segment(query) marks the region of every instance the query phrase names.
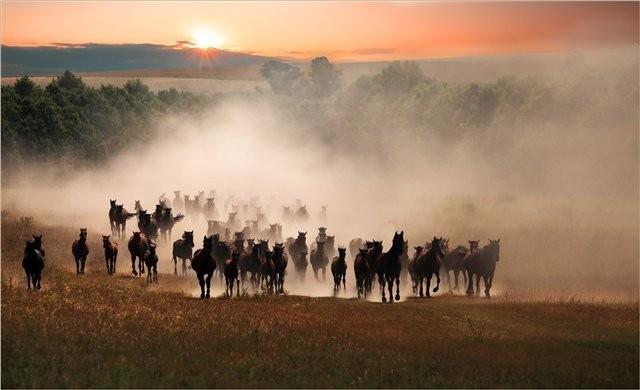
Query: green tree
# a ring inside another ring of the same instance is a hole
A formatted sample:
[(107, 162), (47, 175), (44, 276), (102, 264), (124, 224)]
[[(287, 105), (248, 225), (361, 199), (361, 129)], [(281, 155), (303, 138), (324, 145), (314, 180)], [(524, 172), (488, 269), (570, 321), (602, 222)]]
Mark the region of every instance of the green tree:
[(299, 68), (289, 64), (274, 60), (270, 60), (262, 65), (260, 72), (261, 76), (268, 82), (272, 90), (276, 94), (290, 95), (295, 84), (300, 78), (301, 74)]

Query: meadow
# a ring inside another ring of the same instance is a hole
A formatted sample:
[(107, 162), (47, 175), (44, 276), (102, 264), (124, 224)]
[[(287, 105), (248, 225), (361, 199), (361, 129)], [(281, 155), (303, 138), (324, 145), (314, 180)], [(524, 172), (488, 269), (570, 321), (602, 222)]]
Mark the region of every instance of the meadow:
[[(490, 300), (447, 295), (426, 299), (412, 299), (391, 305), (358, 300), (284, 295), (246, 294), (234, 299), (220, 298), (221, 288), (215, 284), (215, 298), (201, 301), (188, 293), (196, 286), (195, 275), (183, 278), (161, 273), (159, 285), (150, 285), (126, 272), (130, 264), (123, 242), (117, 276), (107, 276), (100, 246), (93, 244), (86, 275), (75, 276), (69, 247), (77, 230), (19, 220), (15, 215), (2, 213), (2, 386), (6, 388), (23, 387), (260, 387), (383, 387), (394, 388), (439, 387), (638, 388), (638, 302), (605, 302), (570, 300), (517, 300), (504, 295)], [(24, 240), (33, 231), (44, 233), (47, 260), (41, 292), (27, 291), (20, 265)], [(90, 235), (89, 242), (98, 243), (98, 235)]]

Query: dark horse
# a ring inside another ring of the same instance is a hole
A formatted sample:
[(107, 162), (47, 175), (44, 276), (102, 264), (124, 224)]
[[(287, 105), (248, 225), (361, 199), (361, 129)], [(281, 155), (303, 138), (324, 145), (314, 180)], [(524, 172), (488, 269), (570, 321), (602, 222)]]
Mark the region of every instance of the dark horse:
[(240, 281), (238, 277), (239, 275), (238, 263), (240, 256), (239, 252), (234, 251), (230, 259), (225, 260), (224, 265), (224, 273), (226, 285), (226, 297), (233, 297), (233, 293), (234, 283), (237, 287), (237, 296), (241, 295), (240, 294)]
[(310, 261), (316, 280), (318, 280), (318, 270), (322, 269), (323, 280), (327, 279), (326, 278), (326, 267), (329, 263), (329, 260), (324, 250), (324, 246), (325, 242), (319, 240), (316, 244), (316, 248), (312, 250), (310, 257)]
[(418, 280), (416, 274), (415, 267), (417, 260), (423, 252), (423, 246), (414, 246), (415, 251), (414, 256), (409, 260), (408, 265), (408, 273), (411, 279), (412, 286), (412, 290), (413, 294), (417, 294), (417, 290)]
[(274, 246), (272, 259), (274, 264), (275, 287), (276, 294), (280, 293), (284, 293), (284, 283), (287, 265), (288, 265), (288, 260), (287, 256), (284, 252), (284, 245), (281, 243), (275, 243)]
[[(196, 272), (201, 290), (201, 299), (210, 297), (210, 289), (211, 279), (216, 268), (216, 263), (212, 255), (213, 245), (213, 237), (205, 237), (203, 239), (203, 248), (195, 251), (192, 262), (192, 269)], [(206, 285), (206, 294), (205, 291), (205, 283)]]
[(138, 214), (136, 213), (130, 213), (121, 205), (116, 205), (115, 219), (116, 233), (117, 237), (121, 238), (125, 238), (126, 226), (126, 220)]
[(187, 268), (186, 261), (189, 260), (191, 261), (193, 256), (194, 239), (193, 238), (193, 231), (184, 231), (182, 238), (177, 240), (173, 244), (172, 255), (172, 259), (174, 263), (174, 275), (177, 275), (177, 259), (181, 259), (182, 263), (181, 271), (182, 271), (181, 275), (185, 276), (187, 272)]
[(244, 288), (244, 283), (246, 279), (247, 272), (251, 273), (250, 281), (251, 281), (253, 287), (257, 289), (260, 281), (260, 270), (261, 264), (260, 255), (261, 245), (253, 245), (249, 251), (248, 247), (241, 256), (239, 262), (239, 267), (241, 280)]
[(116, 270), (116, 264), (118, 252), (118, 246), (117, 242), (110, 240), (110, 235), (103, 235), (103, 246), (105, 253), (105, 258), (107, 270), (109, 275), (115, 274)]
[(298, 259), (294, 258), (293, 259), (294, 267), (299, 278), (304, 281), (309, 262), (307, 257), (308, 253), (305, 251), (300, 252)]
[(490, 291), (494, 275), (496, 264), (499, 260), (500, 244), (500, 239), (496, 240), (489, 239), (489, 244), (478, 250), (466, 257), (464, 265), (468, 275), (468, 287), (466, 291), (466, 295), (473, 295), (473, 276), (476, 275), (476, 295), (479, 291), (479, 287), (480, 277), (482, 277), (485, 288), (485, 296), (490, 298)]
[(389, 292), (389, 303), (393, 302), (393, 283), (395, 280), (396, 286), (396, 290), (395, 301), (400, 299), (399, 289), (401, 265), (400, 260), (403, 251), (404, 239), (403, 230), (399, 233), (396, 231), (393, 238), (391, 247), (388, 252), (381, 253), (376, 260), (376, 270), (382, 296), (382, 302), (386, 302), (385, 291), (385, 284), (388, 288)]
[(263, 250), (261, 249), (263, 256), (261, 260), (261, 287), (265, 289), (269, 292), (273, 291), (275, 275), (275, 266), (272, 257), (272, 252), (267, 249)]
[(75, 259), (76, 267), (77, 274), (84, 274), (86, 260), (89, 253), (89, 249), (86, 242), (87, 238), (87, 228), (81, 228), (80, 230), (79, 239), (74, 241), (72, 245), (72, 253)]
[(28, 289), (31, 289), (31, 283), (34, 289), (40, 290), (41, 286), (41, 279), (42, 271), (45, 266), (45, 261), (40, 251), (36, 249), (35, 242), (34, 240), (27, 240), (22, 265), (27, 277)]
[(441, 244), (444, 255), (441, 261), (443, 267), (444, 275), (450, 291), (452, 291), (450, 271), (453, 271), (455, 282), (454, 288), (457, 292), (459, 288), (459, 274), (462, 273), (465, 286), (467, 283), (467, 277), (466, 272), (464, 269), (464, 260), (467, 255), (469, 250), (463, 246), (459, 246), (452, 250), (449, 250), (449, 239), (444, 239)]
[(439, 273), (440, 265), (440, 260), (444, 255), (441, 245), (442, 240), (434, 236), (431, 244), (426, 246), (429, 248), (416, 258), (414, 270), (415, 276), (419, 285), (419, 291), (420, 297), (424, 297), (423, 281), (426, 277), (426, 294), (428, 298), (430, 295), (430, 284), (431, 278), (434, 274), (437, 279), (437, 284), (433, 291), (434, 292), (438, 292), (440, 281)]
[(112, 236), (117, 234), (116, 229), (116, 212), (117, 208), (116, 203), (117, 200), (111, 200), (110, 198), (110, 208), (108, 214), (110, 224), (111, 232)]
[(128, 242), (128, 248), (131, 256), (132, 268), (132, 272), (134, 276), (138, 276), (138, 272), (136, 270), (135, 263), (137, 257), (139, 261), (138, 266), (140, 274), (144, 274), (145, 270), (144, 265), (144, 257), (149, 247), (149, 242), (143, 233), (139, 232), (134, 232), (132, 236)]
[(157, 285), (158, 281), (158, 273), (157, 271), (158, 257), (156, 253), (156, 245), (152, 243), (149, 245), (149, 249), (144, 258), (144, 262), (147, 267), (147, 280), (146, 278), (147, 283), (155, 282)]
[(346, 248), (340, 247), (338, 249), (338, 256), (334, 257), (331, 264), (331, 270), (334, 280), (334, 293), (337, 293), (340, 289), (342, 282), (342, 286), (346, 291), (346, 274), (347, 270), (346, 255)]
[(356, 254), (354, 261), (354, 271), (355, 275), (358, 298), (362, 296), (366, 297), (367, 291), (368, 280), (371, 274), (369, 268), (369, 264), (367, 260), (367, 255), (369, 250), (366, 248), (360, 248), (358, 254)]
[(309, 249), (306, 243), (306, 232), (302, 232), (298, 231), (298, 236), (295, 240), (292, 238), (288, 238), (286, 244), (287, 249), (289, 256), (293, 259), (300, 259), (301, 252), (309, 253)]

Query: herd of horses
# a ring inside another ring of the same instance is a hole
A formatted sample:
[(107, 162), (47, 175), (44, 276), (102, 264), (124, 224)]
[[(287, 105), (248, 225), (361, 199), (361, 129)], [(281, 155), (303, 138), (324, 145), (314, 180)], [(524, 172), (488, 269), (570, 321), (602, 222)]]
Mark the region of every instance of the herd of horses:
[[(212, 194), (203, 202), (203, 191), (192, 200), (176, 191), (172, 201), (162, 195), (153, 213), (148, 213), (137, 200), (134, 212), (130, 212), (114, 200), (110, 200), (109, 219), (112, 234), (102, 236), (107, 274), (115, 274), (118, 252), (117, 239), (125, 239), (127, 220), (136, 216), (138, 230), (133, 232), (127, 241), (133, 275), (138, 276), (147, 273), (147, 283), (158, 283), (158, 255), (156, 249), (159, 243), (170, 243), (173, 226), (189, 216), (193, 222), (203, 218), (207, 220), (207, 232), (202, 239), (202, 247), (194, 251), (195, 244), (194, 231), (184, 231), (181, 237), (171, 243), (171, 256), (174, 266), (174, 274), (187, 275), (189, 267), (195, 271), (201, 291), (200, 298), (209, 298), (211, 294), (211, 281), (216, 273), (226, 283), (226, 296), (240, 295), (241, 284), (249, 283), (254, 290), (262, 289), (271, 293), (281, 294), (285, 292), (285, 280), (290, 257), (296, 275), (303, 282), (310, 264), (316, 279), (325, 279), (328, 266), (333, 277), (334, 294), (346, 289), (347, 261), (347, 247), (335, 247), (335, 237), (327, 234), (326, 228), (320, 226), (318, 234), (311, 244), (307, 245), (307, 233), (299, 231), (297, 237), (282, 238), (282, 224), (268, 222), (263, 211), (253, 202), (242, 206), (242, 210), (235, 204), (225, 204), (226, 221), (213, 220), (219, 215)], [(377, 281), (383, 302), (400, 301), (400, 282), (410, 278), (413, 294), (423, 297), (439, 290), (442, 275), (448, 284), (449, 290), (459, 290), (459, 274), (463, 275), (467, 295), (479, 294), (480, 280), (484, 281), (484, 294), (489, 297), (496, 265), (499, 260), (500, 240), (489, 240), (487, 245), (480, 247), (479, 241), (469, 241), (469, 246), (449, 247), (449, 240), (442, 237), (434, 237), (423, 245), (414, 247), (415, 253), (410, 258), (408, 241), (404, 237), (404, 231), (394, 233), (390, 247), (385, 252), (382, 241), (355, 239), (350, 240), (349, 247), (358, 298), (369, 297)], [(28, 279), (28, 288), (40, 289), (41, 274), (45, 264), (45, 254), (41, 235), (27, 241), (22, 264)], [(89, 250), (87, 243), (87, 228), (81, 228), (78, 239), (71, 244), (77, 274), (83, 274)], [(298, 203), (295, 213), (288, 207), (283, 207), (282, 220), (290, 222), (304, 221), (309, 217), (305, 207)], [(243, 228), (238, 219), (239, 210), (244, 216), (251, 215), (256, 219), (247, 219)], [(322, 206), (321, 216), (326, 216), (326, 207)], [(436, 286), (431, 290), (431, 281), (435, 278)], [(173, 209), (181, 211), (174, 216)]]

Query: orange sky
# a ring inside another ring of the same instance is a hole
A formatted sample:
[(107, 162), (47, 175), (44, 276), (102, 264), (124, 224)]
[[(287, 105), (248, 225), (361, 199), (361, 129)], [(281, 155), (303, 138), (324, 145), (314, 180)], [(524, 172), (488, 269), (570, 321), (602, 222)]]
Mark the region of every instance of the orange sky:
[(429, 3), (417, 2), (395, 3), (371, 2), (367, 3), (309, 2), (304, 3), (276, 2), (91, 2), (34, 2), (4, 0), (2, 4), (2, 44), (28, 46), (58, 43), (142, 43), (173, 44), (177, 41), (193, 39), (193, 31), (201, 26), (215, 31), (216, 38), (223, 40), (222, 48), (273, 56), (305, 58), (322, 54), (341, 61), (379, 60), (564, 50), (568, 49), (623, 45), (638, 42), (638, 3)]

